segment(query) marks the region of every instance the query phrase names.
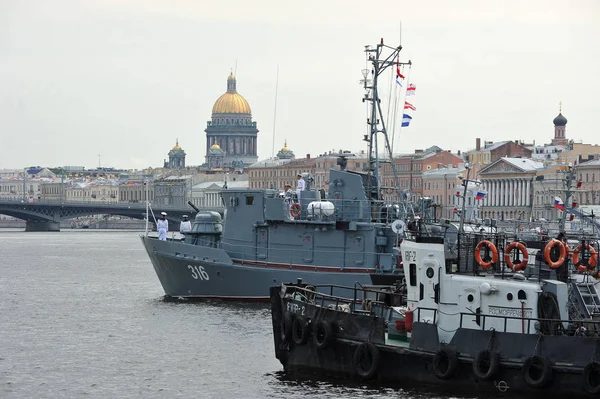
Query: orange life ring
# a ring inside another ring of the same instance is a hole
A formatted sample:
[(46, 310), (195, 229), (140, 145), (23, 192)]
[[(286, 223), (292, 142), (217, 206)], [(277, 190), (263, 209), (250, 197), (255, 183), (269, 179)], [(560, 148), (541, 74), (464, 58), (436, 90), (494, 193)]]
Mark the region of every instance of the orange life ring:
[[(507, 265), (511, 270), (518, 271), (524, 270), (527, 266), (528, 262), (528, 253), (527, 249), (524, 244), (520, 242), (514, 241), (509, 244), (506, 248), (504, 252), (504, 260)], [(514, 264), (511, 258), (511, 253), (515, 248), (519, 250), (522, 254), (523, 258), (521, 262), (517, 264)]]
[(292, 217), (299, 217), (301, 212), (301, 205), (298, 203), (292, 203), (290, 207), (290, 213)]
[[(555, 269), (560, 267), (564, 263), (566, 256), (566, 251), (565, 246), (563, 242), (557, 239), (553, 239), (546, 244), (544, 251), (544, 258), (549, 267)], [(553, 262), (551, 258), (551, 249), (558, 246), (560, 251), (559, 259), (557, 261)]]
[[(597, 263), (597, 253), (593, 246), (587, 244), (580, 244), (576, 249), (573, 254), (573, 263), (577, 266), (579, 271), (579, 266), (587, 266), (590, 270), (594, 269)], [(583, 248), (590, 250), (590, 257), (588, 261), (587, 265), (580, 265), (579, 255)]]
[[(498, 251), (495, 245), (491, 241), (487, 240), (483, 240), (476, 246), (474, 255), (476, 261), (483, 269), (488, 269), (492, 267), (492, 265), (496, 263), (498, 259)], [(481, 249), (486, 246), (492, 253), (492, 258), (490, 261), (486, 262), (482, 259), (481, 254)]]

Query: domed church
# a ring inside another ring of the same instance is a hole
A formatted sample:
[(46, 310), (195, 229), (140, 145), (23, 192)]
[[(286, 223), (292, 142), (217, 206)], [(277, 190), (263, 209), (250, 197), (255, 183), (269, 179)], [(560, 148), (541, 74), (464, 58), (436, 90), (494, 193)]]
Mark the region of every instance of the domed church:
[(218, 150), (223, 159), (221, 167), (228, 167), (241, 168), (257, 162), (257, 123), (252, 121), (251, 109), (245, 98), (236, 91), (236, 77), (231, 73), (227, 79), (227, 91), (216, 100), (212, 109), (212, 119), (207, 122), (206, 135), (206, 164), (210, 167), (215, 167), (217, 162), (215, 150)]

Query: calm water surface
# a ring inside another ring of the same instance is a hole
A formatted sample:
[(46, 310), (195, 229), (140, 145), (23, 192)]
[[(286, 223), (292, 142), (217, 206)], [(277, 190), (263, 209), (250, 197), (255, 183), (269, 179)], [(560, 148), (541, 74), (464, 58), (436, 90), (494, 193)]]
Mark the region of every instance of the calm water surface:
[(287, 398), (303, 398), (308, 395), (321, 398), (389, 398), (423, 398), (427, 396), (395, 390), (360, 387), (344, 387), (327, 383), (310, 383), (286, 380), (281, 374), (282, 367), (274, 356), (270, 315), (267, 305), (247, 305), (224, 303), (176, 303), (162, 301), (164, 293), (140, 242), (138, 232), (80, 230), (55, 233), (31, 233), (2, 229), (0, 233), (0, 398)]

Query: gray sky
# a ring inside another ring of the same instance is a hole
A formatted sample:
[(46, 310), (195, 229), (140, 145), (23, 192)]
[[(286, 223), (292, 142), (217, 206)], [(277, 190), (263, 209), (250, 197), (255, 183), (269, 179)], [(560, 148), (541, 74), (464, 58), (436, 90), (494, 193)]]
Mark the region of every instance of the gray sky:
[[(258, 158), (271, 157), (276, 73), (279, 64), (279, 84), (275, 138), (276, 152), (286, 139), (298, 157), (334, 149), (364, 150), (365, 113), (360, 82), (364, 60), (363, 45), (377, 43), (382, 36), (389, 45), (397, 45), (402, 20), (402, 60), (413, 60), (410, 79), (418, 88), (411, 102), (417, 107), (411, 126), (401, 131), (398, 151), (407, 152), (435, 145), (455, 151), (473, 148), (476, 136), (486, 140), (519, 139), (537, 144), (549, 142), (553, 134), (552, 120), (558, 113), (558, 102), (563, 101), (563, 114), (568, 118), (567, 137), (589, 143), (599, 143), (596, 122), (600, 113), (598, 66), (600, 61), (600, 1), (410, 1), (306, 0), (299, 2), (256, 0), (203, 1), (115, 0), (0, 0), (0, 169), (30, 165), (58, 166), (65, 165), (98, 166), (98, 153), (103, 166), (137, 168), (160, 166), (178, 137), (190, 165), (204, 163), (205, 129), (214, 102), (226, 89), (226, 77), (237, 61), (238, 92), (249, 101), (259, 131)], [(389, 81), (383, 84), (384, 95), (390, 86)]]

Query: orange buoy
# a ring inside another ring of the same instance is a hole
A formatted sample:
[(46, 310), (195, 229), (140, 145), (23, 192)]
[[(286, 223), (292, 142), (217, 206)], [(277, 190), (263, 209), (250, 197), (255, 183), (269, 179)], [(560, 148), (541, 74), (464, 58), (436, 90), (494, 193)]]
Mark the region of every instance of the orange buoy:
[[(587, 266), (590, 270), (594, 269), (597, 263), (597, 252), (593, 247), (586, 243), (587, 244), (580, 244), (576, 249), (573, 254), (573, 263), (577, 266), (579, 271), (579, 266)], [(584, 248), (590, 251), (590, 256), (587, 261), (587, 265), (579, 265), (583, 262), (583, 258), (580, 262), (579, 255)]]
[[(528, 253), (527, 249), (523, 243), (515, 241), (510, 243), (506, 248), (504, 252), (504, 260), (508, 267), (515, 272), (523, 270), (527, 267), (528, 261)], [(518, 249), (521, 253), (523, 258), (521, 262), (517, 264), (514, 264), (511, 258), (511, 253), (514, 249)]]
[[(495, 245), (491, 241), (487, 240), (483, 240), (476, 246), (474, 255), (476, 261), (483, 269), (488, 269), (492, 267), (492, 265), (496, 263), (498, 259), (498, 251)], [(487, 246), (492, 253), (492, 257), (490, 261), (484, 261), (481, 256), (481, 249)]]
[[(559, 267), (564, 263), (566, 256), (566, 251), (565, 246), (563, 242), (557, 239), (553, 239), (546, 244), (544, 251), (544, 258), (549, 267), (555, 269)], [(560, 252), (558, 260), (552, 262), (551, 256), (551, 252), (554, 247), (558, 247)]]

